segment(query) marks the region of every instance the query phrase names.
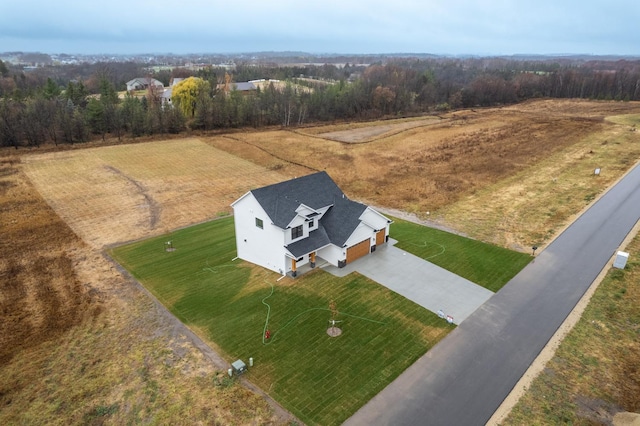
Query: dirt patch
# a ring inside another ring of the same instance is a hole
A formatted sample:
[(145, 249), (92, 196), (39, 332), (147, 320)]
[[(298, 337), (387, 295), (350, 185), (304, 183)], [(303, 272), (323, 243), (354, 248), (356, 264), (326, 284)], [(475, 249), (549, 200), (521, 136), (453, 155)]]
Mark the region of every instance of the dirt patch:
[(316, 134), (316, 136), (331, 140), (348, 143), (356, 143), (369, 142), (379, 138), (391, 136), (402, 132), (409, 129), (432, 125), (440, 122), (442, 120), (438, 117), (429, 117), (418, 120), (394, 122), (389, 124), (362, 127), (351, 129), (334, 131)]
[(16, 158), (0, 158), (1, 182), (6, 183), (0, 193), (0, 253), (0, 281), (2, 288), (0, 295), (0, 311), (3, 319), (0, 323), (0, 364), (4, 364), (22, 350), (43, 341), (55, 339), (70, 328), (98, 314), (101, 308), (89, 295), (88, 290), (75, 274), (71, 252), (82, 248), (83, 244), (49, 206), (43, 203), (30, 185), (19, 172)]

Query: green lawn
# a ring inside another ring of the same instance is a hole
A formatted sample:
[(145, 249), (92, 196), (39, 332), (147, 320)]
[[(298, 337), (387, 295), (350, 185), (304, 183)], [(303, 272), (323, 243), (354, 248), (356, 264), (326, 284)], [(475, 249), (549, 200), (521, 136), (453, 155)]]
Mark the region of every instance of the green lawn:
[(398, 241), (396, 246), (467, 279), (496, 293), (500, 289), (532, 260), (532, 256), (475, 240), (394, 218), (394, 222), (391, 226), (390, 236)]
[[(327, 425), (340, 424), (454, 328), (432, 313), (362, 276), (354, 274), (339, 279), (318, 269), (295, 280), (286, 278), (278, 282), (278, 275), (239, 260), (232, 261), (236, 254), (233, 221), (230, 217), (191, 227), (159, 237), (113, 249), (111, 255), (181, 320), (217, 349), (231, 362), (239, 358), (247, 362), (253, 356), (255, 365), (247, 374), (250, 379), (306, 423)], [(328, 309), (331, 299), (336, 302), (343, 335), (333, 338), (326, 334), (330, 313)], [(268, 312), (272, 338), (265, 345), (262, 339)], [(166, 253), (164, 244), (170, 240), (177, 251)]]

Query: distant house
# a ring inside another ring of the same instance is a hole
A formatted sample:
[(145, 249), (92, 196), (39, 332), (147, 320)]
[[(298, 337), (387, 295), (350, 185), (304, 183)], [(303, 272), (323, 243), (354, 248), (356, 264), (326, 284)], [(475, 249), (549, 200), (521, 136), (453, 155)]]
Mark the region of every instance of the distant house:
[(163, 106), (168, 105), (172, 105), (172, 92), (173, 88), (171, 87), (169, 88), (164, 90), (161, 96), (161, 103)]
[(233, 203), (237, 253), (238, 257), (276, 272), (296, 276), (299, 267), (308, 263), (313, 269), (320, 259), (338, 267), (342, 267), (376, 250), (378, 246), (387, 242), (391, 220), (366, 205), (348, 199), (325, 171), (249, 191)]
[(172, 95), (173, 87), (182, 81), (186, 79), (184, 78), (179, 78), (175, 77), (177, 78), (171, 78), (170, 83), (170, 87), (164, 90), (161, 96), (161, 99), (162, 105), (172, 105)]
[(135, 78), (131, 80), (126, 83), (127, 91), (132, 91), (145, 90), (149, 88), (150, 86), (156, 89), (160, 90), (164, 90), (164, 84), (158, 80), (148, 77), (143, 78)]
[(229, 83), (217, 84), (217, 89), (222, 91), (227, 94), (233, 90), (243, 93), (241, 94), (247, 94), (257, 90), (257, 86), (252, 82), (231, 82)]
[(185, 78), (173, 77), (170, 80), (170, 87), (172, 87), (176, 85), (182, 81), (186, 79)]

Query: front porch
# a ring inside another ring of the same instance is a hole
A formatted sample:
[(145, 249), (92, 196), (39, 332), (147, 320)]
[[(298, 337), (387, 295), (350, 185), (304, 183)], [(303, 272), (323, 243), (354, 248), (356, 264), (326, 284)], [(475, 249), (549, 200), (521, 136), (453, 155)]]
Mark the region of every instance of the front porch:
[(286, 275), (292, 278), (296, 278), (320, 267), (330, 265), (329, 262), (316, 255), (314, 252), (309, 255), (309, 261), (301, 265), (298, 264), (295, 259), (290, 259), (292, 269)]

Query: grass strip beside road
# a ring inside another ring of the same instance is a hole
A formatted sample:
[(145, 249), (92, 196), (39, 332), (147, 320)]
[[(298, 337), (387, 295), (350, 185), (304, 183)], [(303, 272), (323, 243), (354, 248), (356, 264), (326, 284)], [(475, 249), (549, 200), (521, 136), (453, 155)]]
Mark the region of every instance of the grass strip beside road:
[(502, 247), (463, 237), (436, 229), (426, 227), (410, 222), (399, 219), (393, 218), (394, 222), (391, 227), (390, 235), (398, 241), (396, 246), (473, 282), (494, 292), (498, 291), (534, 258), (528, 254), (510, 250)]

